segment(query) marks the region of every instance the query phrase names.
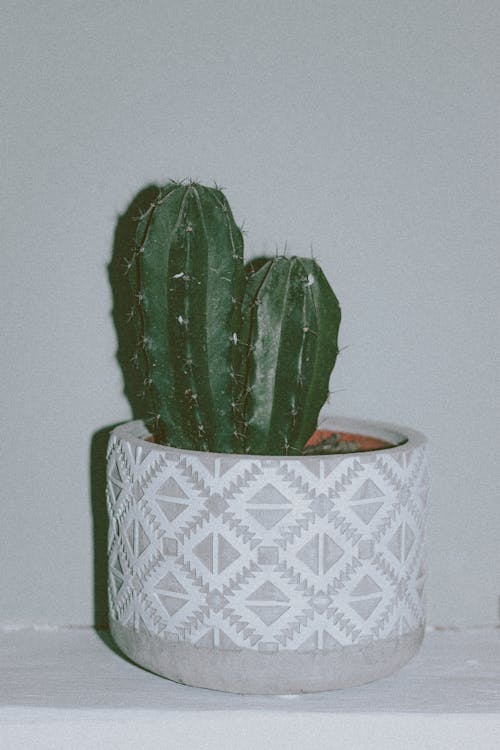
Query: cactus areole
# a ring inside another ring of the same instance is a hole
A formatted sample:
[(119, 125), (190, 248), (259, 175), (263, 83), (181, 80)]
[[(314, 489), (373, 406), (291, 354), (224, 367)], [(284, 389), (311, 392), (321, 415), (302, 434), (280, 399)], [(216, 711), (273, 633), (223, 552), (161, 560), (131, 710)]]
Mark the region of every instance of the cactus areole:
[(156, 440), (169, 446), (193, 450), (262, 455), (300, 455), (316, 428), (319, 412), (328, 396), (329, 379), (338, 353), (338, 333), (341, 315), (339, 303), (320, 267), (312, 258), (278, 256), (269, 260), (252, 273), (245, 274), (242, 233), (235, 222), (228, 202), (221, 190), (194, 183), (169, 183), (160, 190), (158, 197), (139, 221), (130, 269), (135, 299), (134, 319), (137, 337), (137, 363), (142, 369), (148, 416)]

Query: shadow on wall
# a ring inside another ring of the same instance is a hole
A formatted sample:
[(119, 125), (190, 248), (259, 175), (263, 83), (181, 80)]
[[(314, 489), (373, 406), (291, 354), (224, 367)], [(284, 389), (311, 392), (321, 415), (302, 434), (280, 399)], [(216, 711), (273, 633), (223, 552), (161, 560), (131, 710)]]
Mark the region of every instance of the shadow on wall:
[[(112, 315), (117, 335), (118, 347), (116, 356), (123, 373), (124, 392), (130, 404), (133, 419), (144, 418), (142, 393), (143, 388), (141, 372), (134, 366), (132, 360), (136, 347), (136, 339), (133, 323), (129, 322), (129, 315), (133, 305), (133, 293), (125, 269), (127, 260), (131, 257), (138, 217), (158, 195), (158, 187), (151, 184), (139, 192), (132, 201), (124, 214), (119, 217), (115, 232), (111, 261), (108, 266), (108, 274), (112, 292), (113, 304)], [(90, 453), (91, 505), (93, 521), (93, 538), (94, 554), (93, 563), (94, 585), (94, 628), (105, 629), (108, 625), (107, 577), (108, 561), (107, 549), (108, 521), (106, 505), (106, 453), (109, 434), (116, 424), (98, 429), (92, 436)]]
[(115, 232), (112, 256), (108, 269), (109, 279), (112, 291), (113, 305), (112, 314), (117, 336), (118, 346), (116, 357), (122, 370), (124, 381), (124, 392), (130, 404), (134, 419), (143, 417), (143, 400), (142, 393), (144, 388), (141, 371), (132, 362), (137, 346), (136, 334), (131, 312), (134, 306), (134, 296), (129, 277), (126, 272), (126, 263), (130, 260), (133, 250), (138, 217), (158, 196), (159, 188), (154, 185), (149, 185), (138, 193), (123, 215), (119, 217)]

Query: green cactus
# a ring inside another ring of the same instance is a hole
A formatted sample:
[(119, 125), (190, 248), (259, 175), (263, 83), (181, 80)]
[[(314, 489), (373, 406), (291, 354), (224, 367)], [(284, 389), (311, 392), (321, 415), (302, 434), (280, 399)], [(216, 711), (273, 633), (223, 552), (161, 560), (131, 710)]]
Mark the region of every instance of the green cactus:
[(323, 273), (314, 260), (295, 257), (289, 258), (282, 256), (269, 261), (248, 278), (242, 309), (242, 324), (239, 331), (239, 344), (234, 366), (240, 386), (237, 417), (238, 431), (245, 452), (253, 454), (285, 455), (302, 453), (305, 444), (316, 428), (319, 411), (328, 397), (329, 378), (338, 354), (338, 332), (341, 314), (338, 301)]
[(242, 235), (235, 223), (227, 200), (219, 189), (205, 187), (195, 183), (182, 184), (171, 182), (161, 189), (158, 198), (140, 220), (136, 235), (136, 247), (130, 268), (136, 297), (136, 323), (145, 385), (149, 392), (149, 404), (157, 421), (155, 432), (161, 441), (180, 448), (233, 453), (235, 446), (233, 408), (233, 379), (230, 365), (240, 314), (240, 306), (245, 284)]
[(317, 426), (318, 413), (327, 398), (330, 373), (336, 361), (340, 310), (338, 301), (317, 263), (313, 259), (279, 257), (258, 265), (245, 281), (242, 236), (223, 193), (217, 188), (210, 188), (191, 182), (186, 184), (171, 182), (161, 189), (157, 198), (139, 221), (133, 257), (129, 264), (136, 304), (134, 317), (139, 345), (137, 357), (146, 391), (156, 440), (179, 448), (219, 452), (281, 455), (301, 452)]

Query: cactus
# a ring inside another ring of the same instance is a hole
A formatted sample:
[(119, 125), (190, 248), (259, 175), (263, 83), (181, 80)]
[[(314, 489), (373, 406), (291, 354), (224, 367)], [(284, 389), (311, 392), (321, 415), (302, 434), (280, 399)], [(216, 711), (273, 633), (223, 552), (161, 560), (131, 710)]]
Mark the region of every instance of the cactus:
[(280, 256), (258, 265), (245, 280), (242, 236), (224, 194), (218, 189), (191, 183), (168, 182), (139, 221), (133, 256), (129, 263), (135, 299), (134, 316), (138, 341), (138, 355), (156, 440), (180, 448), (227, 453), (278, 454), (300, 453), (317, 426), (317, 416), (328, 395), (329, 378), (338, 354), (337, 340), (341, 314), (338, 301), (317, 263), (311, 259)]
[(314, 260), (295, 257), (289, 258), (281, 256), (267, 262), (248, 278), (242, 309), (242, 323), (239, 333), (239, 344), (234, 366), (241, 387), (237, 413), (238, 429), (245, 452), (255, 454), (285, 455), (291, 453), (300, 453), (317, 426), (318, 413), (328, 396), (329, 379), (338, 353), (338, 332), (341, 314), (338, 301), (323, 273)]
[(136, 301), (135, 317), (139, 341), (139, 352), (149, 404), (157, 422), (155, 431), (160, 441), (181, 448), (227, 452), (233, 452), (235, 444), (233, 410), (233, 382), (230, 364), (244, 287), (243, 246), (242, 235), (235, 223), (228, 203), (221, 191), (194, 183), (183, 184), (171, 182), (160, 190), (159, 196), (139, 222), (131, 268)]

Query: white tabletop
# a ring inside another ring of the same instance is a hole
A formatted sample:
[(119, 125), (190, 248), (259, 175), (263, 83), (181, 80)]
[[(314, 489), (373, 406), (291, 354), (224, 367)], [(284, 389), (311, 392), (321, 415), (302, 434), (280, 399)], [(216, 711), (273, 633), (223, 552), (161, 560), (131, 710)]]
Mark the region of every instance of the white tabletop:
[(0, 636), (0, 746), (3, 750), (59, 748), (66, 750), (110, 748), (131, 749), (168, 748), (280, 750), (284, 748), (377, 748), (405, 750), (435, 748), (500, 749), (500, 628), (485, 628), (466, 631), (428, 631), (421, 650), (415, 659), (394, 676), (358, 688), (296, 696), (242, 696), (178, 685), (135, 666), (116, 651), (108, 634), (90, 629), (37, 629), (3, 632)]

